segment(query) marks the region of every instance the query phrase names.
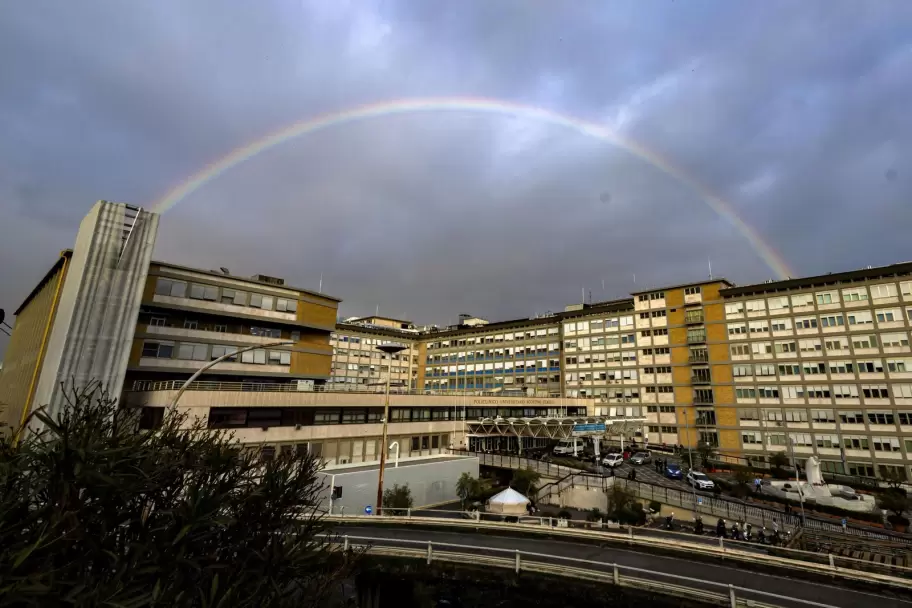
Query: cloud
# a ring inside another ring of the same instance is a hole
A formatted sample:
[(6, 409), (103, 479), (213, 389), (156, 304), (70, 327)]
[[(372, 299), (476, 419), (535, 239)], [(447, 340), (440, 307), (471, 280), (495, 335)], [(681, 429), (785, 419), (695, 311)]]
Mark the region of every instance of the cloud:
[[(499, 0), (463, 3), (270, 0), (253, 4), (169, 0), (137, 6), (109, 0), (36, 0), (0, 8), (0, 132), (0, 307), (15, 309), (61, 249), (72, 245), (78, 221), (99, 198), (149, 205), (210, 163), (286, 124), (367, 103), (421, 96), (489, 97), (539, 106), (616, 128), (728, 201), (802, 275), (906, 260), (912, 189), (911, 48), (912, 6), (904, 3), (792, 2), (775, 0), (747, 5), (708, 0), (662, 3), (580, 1), (561, 8), (542, 0)], [(591, 288), (594, 298), (621, 296), (637, 288), (705, 277), (709, 257), (715, 273), (743, 283), (766, 279), (772, 274), (742, 235), (710, 211), (695, 192), (629, 152), (564, 128), (507, 115), (444, 112), (380, 117), (322, 131), (272, 148), (207, 184), (163, 218), (156, 257), (184, 264), (284, 276), (289, 282), (315, 289), (323, 272), (325, 290), (343, 299), (342, 314), (406, 313), (418, 322), (447, 323), (462, 311), (502, 320), (561, 308)]]

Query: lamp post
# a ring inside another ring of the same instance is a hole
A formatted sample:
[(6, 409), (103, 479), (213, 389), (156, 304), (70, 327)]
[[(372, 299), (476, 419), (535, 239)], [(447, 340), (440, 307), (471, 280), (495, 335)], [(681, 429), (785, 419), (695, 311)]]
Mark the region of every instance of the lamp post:
[(788, 437), (788, 443), (792, 465), (795, 469), (796, 473), (796, 484), (799, 495), (802, 521), (802, 527), (806, 527), (806, 521), (803, 496), (803, 491), (800, 485), (800, 474), (794, 452), (794, 439), (790, 434)]
[[(686, 436), (688, 443), (688, 452), (690, 471), (693, 472), (693, 463), (692, 448), (690, 442), (690, 434), (689, 423), (686, 410), (684, 412), (684, 417)], [(695, 515), (697, 508), (697, 500), (694, 483), (690, 482), (693, 498), (693, 508)], [(695, 423), (696, 425), (696, 409), (694, 405)]]
[[(390, 396), (390, 382), (392, 365), (388, 365), (388, 371), (386, 385), (382, 432), (380, 460), (379, 465), (377, 497), (376, 503), (377, 507), (377, 513), (382, 515), (382, 509), (384, 474), (387, 453), (389, 449), (387, 445)], [(406, 349), (402, 344), (386, 343), (376, 348), (390, 356), (390, 364), (392, 355)]]
[(284, 340), (265, 344), (258, 344), (245, 347), (233, 352), (228, 353), (213, 360), (203, 366), (187, 379), (180, 388), (169, 406), (174, 407), (176, 406), (181, 396), (190, 385), (194, 381), (203, 373), (217, 364), (227, 359), (238, 356), (238, 354), (252, 350), (280, 346), (296, 344), (290, 340)]

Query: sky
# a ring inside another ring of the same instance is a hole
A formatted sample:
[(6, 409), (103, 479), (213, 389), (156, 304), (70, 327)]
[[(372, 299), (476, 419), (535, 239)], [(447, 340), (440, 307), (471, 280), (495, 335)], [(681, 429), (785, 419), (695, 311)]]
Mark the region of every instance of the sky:
[(519, 113), (447, 111), (385, 115), (328, 128), (272, 147), (204, 184), (163, 215), (154, 258), (184, 265), (281, 276), (291, 285), (325, 292), (342, 299), (341, 316), (384, 314), (426, 324), (452, 324), (461, 312), (500, 321), (559, 310), (586, 297), (596, 301), (627, 296), (632, 291), (707, 278), (710, 259), (713, 273), (743, 285), (777, 276), (734, 223), (707, 206), (701, 191), (722, 199), (800, 276), (910, 260), (912, 207), (912, 1), (823, 0), (744, 2), (697, 0), (463, 0), (258, 0), (158, 0), (154, 2), (32, 0), (0, 3), (0, 303), (10, 316), (63, 249), (72, 246), (79, 221), (98, 198), (152, 207), (178, 185), (230, 153), (290, 124), (363, 105), (422, 97), (483, 98), (537, 107), (597, 125), (669, 162), (675, 177), (619, 145)]

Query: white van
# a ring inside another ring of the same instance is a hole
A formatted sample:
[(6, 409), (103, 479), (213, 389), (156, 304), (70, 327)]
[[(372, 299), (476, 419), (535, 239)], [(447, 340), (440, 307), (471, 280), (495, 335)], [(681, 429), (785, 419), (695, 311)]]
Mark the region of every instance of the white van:
[(581, 455), (584, 451), (585, 443), (581, 437), (574, 437), (572, 438), (562, 439), (553, 449), (553, 454), (557, 456), (569, 455), (573, 455), (575, 450), (577, 454)]

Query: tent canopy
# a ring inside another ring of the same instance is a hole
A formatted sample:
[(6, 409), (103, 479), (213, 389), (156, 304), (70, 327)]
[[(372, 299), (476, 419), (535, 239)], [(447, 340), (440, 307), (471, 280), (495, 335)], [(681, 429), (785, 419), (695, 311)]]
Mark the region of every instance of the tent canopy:
[(526, 510), (526, 505), (531, 502), (528, 498), (511, 488), (507, 488), (489, 499), (488, 504), (488, 510), (493, 512), (510, 513), (524, 513)]

